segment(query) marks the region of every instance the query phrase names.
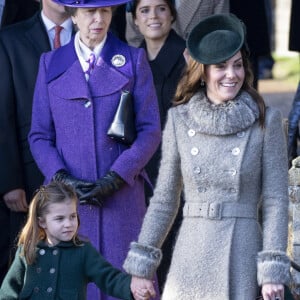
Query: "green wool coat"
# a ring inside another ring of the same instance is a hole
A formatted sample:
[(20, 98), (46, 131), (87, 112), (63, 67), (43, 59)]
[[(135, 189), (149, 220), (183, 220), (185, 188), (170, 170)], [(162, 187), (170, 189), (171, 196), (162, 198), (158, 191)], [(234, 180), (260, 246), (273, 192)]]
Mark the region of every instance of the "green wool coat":
[(54, 247), (49, 247), (44, 243), (40, 243), (37, 248), (37, 262), (29, 266), (26, 262), (24, 256), (21, 255), (22, 247), (19, 247), (12, 265), (4, 280), (0, 290), (0, 300), (22, 299), (39, 300), (43, 299), (68, 300), (82, 300), (86, 299), (86, 290), (88, 282), (93, 282), (105, 293), (117, 298), (128, 300), (132, 299), (130, 288), (131, 276), (123, 273), (115, 268), (103, 258), (89, 242), (82, 243), (79, 247), (72, 242), (62, 242)]

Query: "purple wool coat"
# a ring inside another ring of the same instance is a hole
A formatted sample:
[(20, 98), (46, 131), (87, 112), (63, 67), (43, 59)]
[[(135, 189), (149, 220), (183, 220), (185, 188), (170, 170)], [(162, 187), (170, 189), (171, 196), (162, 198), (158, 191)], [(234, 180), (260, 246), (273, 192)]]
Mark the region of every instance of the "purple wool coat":
[[(94, 181), (112, 170), (119, 174), (126, 182), (125, 186), (111, 197), (107, 198), (103, 207), (99, 208), (94, 206), (79, 206), (79, 213), (81, 222), (80, 233), (88, 238), (104, 257), (116, 267), (121, 268), (129, 247), (130, 242), (137, 239), (146, 209), (144, 195), (144, 181), (147, 177), (144, 167), (158, 147), (161, 139), (161, 135), (158, 105), (151, 72), (145, 54), (144, 50), (130, 47), (109, 33), (97, 64), (87, 82), (75, 51), (73, 39), (68, 45), (42, 55), (35, 90), (33, 106), (31, 130), (29, 136), (30, 147), (34, 158), (45, 177), (47, 184), (58, 170), (64, 169), (74, 176), (83, 180)], [(137, 135), (135, 142), (129, 147), (116, 142), (107, 136), (107, 131), (114, 117), (122, 90), (130, 90), (133, 94)], [(110, 299), (100, 293), (98, 289), (91, 287), (88, 292), (87, 299)], [(115, 55), (122, 55), (126, 64), (117, 66), (113, 63)]]

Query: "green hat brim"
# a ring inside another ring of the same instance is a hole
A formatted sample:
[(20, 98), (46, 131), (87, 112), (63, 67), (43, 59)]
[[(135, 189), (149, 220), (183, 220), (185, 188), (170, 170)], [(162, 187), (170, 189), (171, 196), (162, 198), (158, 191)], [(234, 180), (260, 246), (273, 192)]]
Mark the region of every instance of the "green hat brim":
[(244, 24), (233, 14), (216, 14), (208, 17), (199, 22), (193, 29), (187, 39), (187, 47), (192, 58), (201, 63), (206, 64), (216, 64), (225, 61), (235, 55), (242, 47), (244, 45), (246, 32)]

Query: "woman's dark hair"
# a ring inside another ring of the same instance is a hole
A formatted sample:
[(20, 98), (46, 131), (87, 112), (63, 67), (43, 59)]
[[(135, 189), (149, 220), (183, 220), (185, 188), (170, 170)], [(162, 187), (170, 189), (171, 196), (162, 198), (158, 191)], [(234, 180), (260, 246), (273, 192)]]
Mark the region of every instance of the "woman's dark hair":
[[(137, 18), (136, 17), (136, 11), (137, 7), (141, 0), (134, 0), (130, 2), (129, 2), (127, 6), (127, 11), (131, 12), (132, 14), (133, 19)], [(177, 17), (177, 12), (174, 4), (174, 0), (163, 0), (168, 6), (170, 10), (172, 17), (173, 15), (173, 19), (172, 23), (175, 22), (175, 21)]]
[[(205, 65), (200, 63), (196, 61), (191, 57), (189, 57), (185, 70), (176, 90), (175, 96), (173, 101), (173, 105), (175, 106), (186, 103), (190, 100), (193, 95), (201, 90), (205, 90), (206, 89), (205, 85), (201, 85), (201, 82), (205, 81)], [(261, 127), (264, 127), (265, 113), (265, 105), (264, 101), (262, 97), (253, 86), (253, 75), (249, 58), (249, 54), (247, 50), (243, 47), (240, 51), (241, 51), (243, 63), (245, 71), (245, 79), (241, 89), (249, 93), (254, 100), (257, 104), (259, 108), (259, 122)]]

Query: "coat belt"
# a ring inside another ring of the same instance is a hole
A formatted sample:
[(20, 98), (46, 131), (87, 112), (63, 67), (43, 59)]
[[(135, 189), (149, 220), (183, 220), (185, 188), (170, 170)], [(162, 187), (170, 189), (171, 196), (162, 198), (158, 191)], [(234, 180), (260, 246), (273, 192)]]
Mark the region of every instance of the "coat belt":
[(223, 218), (250, 218), (257, 219), (257, 205), (253, 204), (245, 204), (230, 202), (214, 202), (210, 203), (205, 202), (201, 203), (186, 203), (183, 208), (183, 217), (199, 217), (203, 218), (220, 220)]

